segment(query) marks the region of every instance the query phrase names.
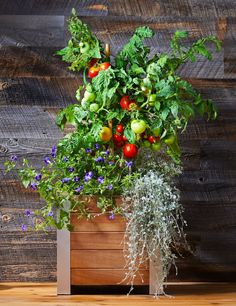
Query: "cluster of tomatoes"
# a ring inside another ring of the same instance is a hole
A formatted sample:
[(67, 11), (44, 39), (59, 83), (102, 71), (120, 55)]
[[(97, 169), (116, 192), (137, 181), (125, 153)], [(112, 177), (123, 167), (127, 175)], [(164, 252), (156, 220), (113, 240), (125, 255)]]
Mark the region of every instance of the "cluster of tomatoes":
[[(124, 134), (124, 128), (122, 124), (117, 124), (114, 135), (111, 128), (104, 126), (100, 133), (100, 139), (105, 142), (113, 140), (115, 148), (122, 148), (123, 153), (124, 157), (129, 158), (135, 158), (138, 152), (138, 148), (137, 145), (126, 142), (128, 141)], [(136, 134), (136, 140), (140, 141), (142, 146), (151, 148), (155, 151), (159, 151), (161, 147), (161, 143), (160, 138), (161, 133), (160, 129), (156, 129), (147, 134), (147, 126), (144, 120), (131, 120), (131, 130)], [(92, 79), (98, 75), (101, 70), (106, 70), (111, 66), (109, 62), (104, 62), (99, 64), (97, 59), (94, 59), (94, 61), (91, 61), (90, 66), (88, 73), (88, 77)], [(137, 110), (138, 107), (135, 100), (131, 100), (129, 96), (125, 95), (121, 99), (119, 103), (122, 109), (128, 111)], [(163, 141), (168, 145), (174, 142), (174, 137), (172, 136)], [(90, 105), (91, 108), (94, 105)]]
[(137, 155), (138, 151), (138, 149), (136, 145), (134, 144), (126, 143), (127, 139), (128, 140), (123, 133), (124, 132), (124, 128), (122, 124), (118, 124), (116, 128), (116, 132), (113, 136), (113, 140), (115, 147), (121, 148), (122, 147), (124, 148), (122, 149), (124, 156), (127, 158), (133, 158)]
[(96, 61), (91, 62), (92, 65), (89, 69), (88, 73), (88, 77), (92, 79), (92, 78), (96, 77), (101, 70), (106, 70), (111, 66), (109, 62), (104, 62), (100, 64), (97, 64)]
[(135, 101), (130, 99), (129, 96), (123, 96), (120, 101), (120, 105), (122, 109), (127, 110), (133, 110), (137, 109), (137, 105)]

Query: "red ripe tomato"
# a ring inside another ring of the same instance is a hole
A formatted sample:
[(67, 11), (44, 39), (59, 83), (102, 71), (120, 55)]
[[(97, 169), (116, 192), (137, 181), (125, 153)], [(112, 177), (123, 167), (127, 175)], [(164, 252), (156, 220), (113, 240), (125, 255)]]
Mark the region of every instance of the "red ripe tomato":
[(136, 145), (134, 144), (126, 144), (123, 148), (123, 153), (125, 157), (129, 158), (133, 158), (137, 155), (138, 151), (138, 149)]
[(152, 136), (149, 136), (148, 141), (152, 144), (156, 141), (154, 136), (150, 135)]
[(128, 140), (123, 134), (122, 137), (123, 141), (127, 141)]
[(113, 140), (115, 144), (116, 142), (116, 144), (122, 141), (123, 141), (123, 139), (121, 135), (115, 134), (113, 136)]
[(159, 142), (160, 140), (160, 136), (156, 136), (155, 139), (156, 142)]
[(93, 78), (97, 76), (100, 70), (98, 67), (93, 66), (89, 69), (88, 76), (88, 77), (92, 79)]
[(117, 124), (116, 131), (118, 133), (122, 133), (124, 129), (123, 130), (123, 126), (124, 125), (120, 124), (118, 126)]
[(129, 106), (131, 102), (128, 96), (123, 96), (120, 101), (120, 105), (122, 109), (124, 109), (128, 110), (129, 108)]
[(105, 62), (101, 64), (100, 67), (101, 70), (106, 70), (112, 65), (108, 62)]

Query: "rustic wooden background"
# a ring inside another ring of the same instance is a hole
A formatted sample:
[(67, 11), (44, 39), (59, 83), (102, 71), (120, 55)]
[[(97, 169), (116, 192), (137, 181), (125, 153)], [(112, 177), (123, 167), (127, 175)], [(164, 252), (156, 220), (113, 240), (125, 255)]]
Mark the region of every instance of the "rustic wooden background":
[(15, 173), (4, 176), (3, 161), (12, 154), (16, 154), (20, 157), (27, 156), (35, 167), (40, 167), (43, 158), (62, 135), (53, 122), (58, 109), (75, 102), (75, 91), (81, 81), (81, 77), (70, 73), (54, 52), (67, 44), (66, 21), (72, 8), (76, 8), (82, 20), (88, 23), (101, 39), (111, 44), (111, 50), (115, 53), (127, 41), (135, 27), (146, 24), (152, 27), (158, 35), (150, 41), (154, 52), (169, 51), (168, 42), (171, 34), (177, 29), (187, 29), (190, 33), (189, 42), (208, 34), (215, 34), (224, 41), (223, 52), (216, 54), (210, 63), (202, 59), (197, 63), (186, 64), (178, 72), (186, 78), (207, 98), (212, 98), (216, 103), (219, 110), (219, 119), (214, 122), (208, 122), (198, 119), (189, 125), (187, 132), (181, 136), (185, 171), (180, 180), (180, 185), (185, 212), (185, 217), (189, 225), (187, 230), (188, 238), (195, 251), (195, 256), (189, 255), (178, 261), (179, 271), (178, 278), (173, 272), (168, 280), (195, 281), (236, 281), (236, 126), (236, 0), (83, 0), (79, 1), (49, 0), (1, 0), (0, 5), (0, 232), (0, 281), (56, 281), (56, 236), (54, 231), (46, 235), (42, 233), (22, 233), (20, 226), (24, 219), (24, 209), (42, 206), (37, 194), (23, 188)]

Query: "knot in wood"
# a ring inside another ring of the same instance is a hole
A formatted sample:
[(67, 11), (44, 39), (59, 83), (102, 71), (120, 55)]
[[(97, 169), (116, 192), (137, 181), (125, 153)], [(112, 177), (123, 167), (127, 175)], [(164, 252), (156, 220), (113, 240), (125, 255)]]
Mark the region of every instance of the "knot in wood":
[(6, 215), (2, 215), (2, 222), (4, 222), (5, 223), (10, 221), (11, 219), (11, 217), (9, 215), (5, 214)]

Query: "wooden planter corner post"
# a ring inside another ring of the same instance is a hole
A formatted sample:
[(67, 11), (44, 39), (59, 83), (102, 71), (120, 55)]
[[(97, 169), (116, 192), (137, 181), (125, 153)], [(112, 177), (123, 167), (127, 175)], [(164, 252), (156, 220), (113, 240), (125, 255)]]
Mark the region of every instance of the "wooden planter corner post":
[[(119, 284), (125, 276), (124, 264), (125, 265), (122, 242), (124, 235), (125, 225), (125, 221), (123, 217), (117, 215), (114, 220), (110, 220), (108, 215), (101, 215), (96, 205), (96, 200), (92, 200), (88, 205), (91, 212), (95, 217), (91, 220), (83, 219), (78, 219), (76, 213), (71, 213), (71, 222), (75, 229), (71, 232), (64, 230), (57, 230), (57, 294), (71, 294), (71, 286), (118, 286), (127, 284)], [(143, 283), (141, 277), (137, 276), (134, 285), (149, 285), (149, 293), (154, 295), (159, 286), (158, 281), (155, 277), (154, 269), (161, 269), (161, 263), (156, 257), (157, 263), (150, 262), (149, 267), (143, 267), (140, 271), (143, 277)], [(120, 197), (116, 200), (120, 201)]]

